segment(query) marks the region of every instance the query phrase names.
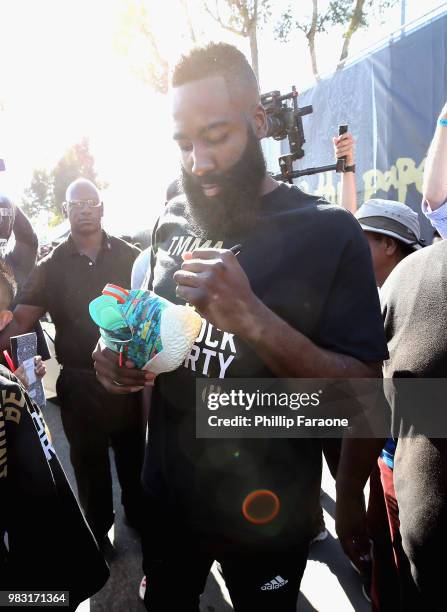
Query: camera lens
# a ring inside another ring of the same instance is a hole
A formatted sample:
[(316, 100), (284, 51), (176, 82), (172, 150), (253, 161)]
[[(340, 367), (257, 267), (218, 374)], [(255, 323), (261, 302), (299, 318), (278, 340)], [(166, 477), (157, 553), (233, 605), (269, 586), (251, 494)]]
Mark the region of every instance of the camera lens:
[(269, 114), (267, 117), (267, 132), (266, 136), (276, 138), (282, 138), (281, 139), (285, 137), (284, 132), (284, 125), (282, 120), (278, 116)]

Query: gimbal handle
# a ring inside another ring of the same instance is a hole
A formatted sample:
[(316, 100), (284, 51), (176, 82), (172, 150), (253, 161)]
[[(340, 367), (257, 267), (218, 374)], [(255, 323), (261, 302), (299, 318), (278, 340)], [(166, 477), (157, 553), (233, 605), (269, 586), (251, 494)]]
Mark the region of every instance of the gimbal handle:
[[(293, 163), (295, 160), (293, 154), (286, 154), (279, 157), (279, 162), (281, 173), (273, 177), (277, 180), (281, 180), (289, 182), (291, 184), (295, 178), (298, 178), (302, 176), (311, 175), (334, 170), (338, 173), (344, 172), (346, 161), (346, 156), (339, 158), (335, 164), (318, 167), (314, 167), (301, 170), (293, 170)], [(348, 130), (348, 124), (344, 124), (339, 126), (339, 135), (345, 134)]]

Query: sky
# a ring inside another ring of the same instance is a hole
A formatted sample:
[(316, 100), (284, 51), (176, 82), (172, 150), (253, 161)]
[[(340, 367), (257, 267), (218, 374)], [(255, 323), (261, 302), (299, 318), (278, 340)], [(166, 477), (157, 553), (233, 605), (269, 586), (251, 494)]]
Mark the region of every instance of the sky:
[[(123, 27), (123, 0), (0, 0), (0, 156), (6, 160), (7, 172), (0, 173), (0, 190), (11, 194), (18, 204), (34, 168), (52, 168), (68, 147), (84, 136), (89, 136), (99, 178), (109, 184), (104, 196), (106, 229), (119, 233), (129, 233), (151, 226), (163, 206), (163, 195), (169, 182), (177, 176), (179, 164), (177, 151), (171, 139), (169, 99), (153, 92), (132, 70), (133, 63), (141, 60), (142, 51), (137, 44), (131, 45), (127, 56), (118, 48), (119, 34)], [(261, 90), (288, 89), (294, 83), (300, 91), (314, 85), (304, 35), (297, 31), (286, 45), (274, 40), (269, 22), (259, 32)], [(182, 23), (182, 16), (176, 13), (176, 21), (172, 19), (175, 0), (153, 1), (156, 11), (155, 24), (164, 56), (172, 61), (185, 45), (184, 26), (176, 33), (174, 23)], [(386, 36), (400, 25), (400, 6), (396, 5), (387, 15), (385, 24), (374, 23), (368, 30), (354, 35), (351, 46), (353, 55)], [(320, 36), (317, 42), (320, 70), (323, 75), (333, 70), (342, 45), (341, 30), (333, 28), (329, 34)], [(194, 25), (209, 40), (226, 40), (237, 45), (249, 56), (247, 41), (223, 31), (200, 13), (198, 0), (191, 3)], [(407, 0), (407, 22), (444, 3), (439, 0)], [(287, 0), (272, 0), (275, 17), (288, 5)], [(311, 0), (302, 0), (303, 13), (310, 9)], [(321, 0), (323, 9), (328, 0)]]

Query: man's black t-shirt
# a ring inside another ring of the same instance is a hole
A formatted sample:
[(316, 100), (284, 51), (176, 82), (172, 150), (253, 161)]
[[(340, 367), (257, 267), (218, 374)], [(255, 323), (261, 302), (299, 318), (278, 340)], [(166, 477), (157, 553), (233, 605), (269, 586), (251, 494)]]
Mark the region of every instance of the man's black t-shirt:
[(71, 236), (57, 247), (46, 257), (38, 263), (17, 299), (17, 303), (45, 308), (50, 314), (56, 328), (55, 348), (58, 361), (64, 366), (93, 369), (93, 364), (91, 355), (99, 336), (98, 328), (90, 317), (88, 309), (90, 301), (99, 296), (106, 283), (112, 283), (126, 288), (130, 287), (132, 265), (140, 251), (123, 240), (108, 235), (104, 232), (102, 245), (95, 261), (91, 261), (87, 255), (79, 253)]
[[(143, 475), (144, 486), (149, 495), (160, 499), (176, 519), (197, 532), (268, 547), (290, 545), (304, 541), (311, 536), (312, 524), (319, 502), (321, 471), (321, 443), (314, 439), (247, 439), (241, 440), (195, 439), (195, 377), (229, 378), (275, 377), (247, 344), (232, 334), (219, 330), (204, 321), (200, 335), (183, 365), (176, 371), (160, 375), (156, 380), (150, 412), (148, 449)], [(194, 237), (185, 217), (184, 198), (180, 196), (168, 204), (154, 234), (153, 291), (177, 303), (172, 275), (182, 264), (182, 252), (199, 247), (230, 248), (238, 242), (244, 247), (237, 259), (249, 278), (253, 292), (274, 312), (321, 347), (355, 357), (364, 362), (382, 361), (387, 354), (379, 303), (368, 245), (356, 220), (345, 210), (283, 184), (261, 199), (260, 218), (250, 235), (234, 235), (224, 241), (215, 236), (208, 241)], [(242, 506), (245, 496), (256, 489), (270, 489), (279, 496), (281, 507), (279, 515), (268, 525), (254, 525), (243, 519)]]

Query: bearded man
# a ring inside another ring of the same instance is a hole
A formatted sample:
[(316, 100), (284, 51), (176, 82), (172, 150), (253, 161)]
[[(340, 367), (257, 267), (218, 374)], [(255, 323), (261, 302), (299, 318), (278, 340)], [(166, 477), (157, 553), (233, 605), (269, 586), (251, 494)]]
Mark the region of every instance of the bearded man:
[[(355, 219), (345, 211), (268, 176), (259, 140), (266, 135), (266, 113), (261, 103), (256, 78), (244, 55), (232, 46), (220, 43), (193, 50), (176, 65), (172, 80), (174, 135), (182, 156), (183, 193), (168, 203), (154, 230), (149, 288), (173, 302), (193, 304), (204, 319), (201, 332), (182, 368), (154, 377), (148, 372), (119, 367), (115, 354), (99, 345), (94, 354), (98, 378), (111, 393), (127, 393), (154, 383), (143, 481), (147, 502), (144, 565), (148, 581), (144, 603), (152, 612), (170, 609), (197, 611), (211, 563), (219, 559), (234, 607), (240, 612), (271, 610), (294, 612), (319, 504), (321, 472), (321, 442), (316, 439), (198, 439), (195, 430), (195, 395), (197, 378), (339, 378), (376, 376), (387, 351), (368, 246)], [(269, 490), (280, 505), (277, 515), (267, 522), (249, 521), (242, 508), (253, 491)], [(230, 249), (237, 244), (243, 245), (238, 257)], [(363, 503), (356, 498), (353, 507)]]

